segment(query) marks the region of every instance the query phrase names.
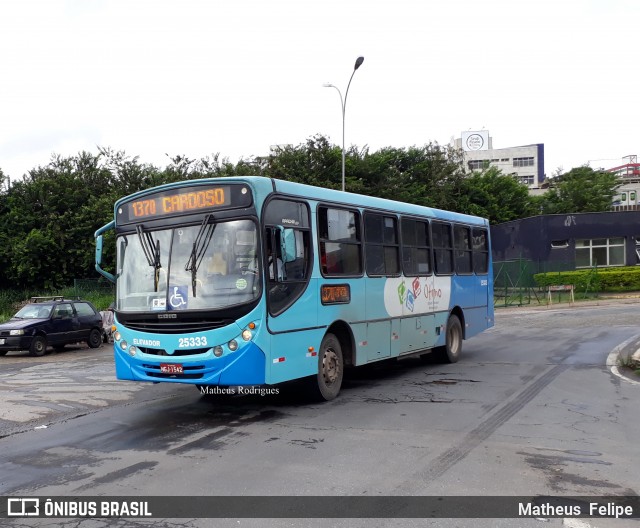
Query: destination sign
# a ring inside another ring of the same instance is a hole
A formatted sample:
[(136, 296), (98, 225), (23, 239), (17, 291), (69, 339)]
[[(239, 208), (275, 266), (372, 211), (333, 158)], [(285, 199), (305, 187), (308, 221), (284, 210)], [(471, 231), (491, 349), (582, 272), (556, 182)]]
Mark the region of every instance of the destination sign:
[(329, 285), (325, 284), (321, 286), (321, 302), (323, 305), (338, 304), (343, 304), (350, 303), (351, 297), (349, 284)]
[(117, 212), (117, 220), (119, 224), (133, 223), (137, 221), (168, 217), (227, 208), (244, 207), (251, 205), (251, 196), (248, 188), (243, 185), (201, 186), (183, 187), (162, 191), (135, 199), (120, 206)]

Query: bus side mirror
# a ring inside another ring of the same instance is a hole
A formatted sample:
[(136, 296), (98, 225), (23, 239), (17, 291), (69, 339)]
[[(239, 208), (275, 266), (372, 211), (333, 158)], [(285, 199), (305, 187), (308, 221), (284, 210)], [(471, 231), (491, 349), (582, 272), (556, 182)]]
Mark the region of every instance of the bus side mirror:
[(99, 234), (96, 238), (95, 264), (99, 266), (99, 264), (100, 266), (102, 261), (103, 243), (103, 236)]
[(286, 263), (295, 261), (298, 255), (296, 234), (294, 230), (290, 228), (285, 228), (281, 226), (277, 226), (280, 233), (281, 254), (283, 263)]
[(116, 282), (116, 278), (112, 274), (105, 271), (101, 268), (102, 257), (103, 249), (103, 240), (102, 233), (109, 230), (113, 228), (115, 224), (115, 221), (112, 221), (96, 231), (95, 234), (96, 247), (95, 254), (95, 268), (99, 273), (112, 282)]

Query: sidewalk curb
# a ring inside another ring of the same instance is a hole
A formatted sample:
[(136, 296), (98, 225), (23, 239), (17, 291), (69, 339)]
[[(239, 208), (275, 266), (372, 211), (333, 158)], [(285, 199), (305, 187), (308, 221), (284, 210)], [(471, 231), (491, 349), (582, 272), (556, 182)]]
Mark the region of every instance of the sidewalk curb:
[(606, 366), (610, 368), (611, 372), (618, 377), (627, 382), (636, 385), (640, 385), (640, 381), (635, 380), (623, 375), (618, 367), (618, 363), (619, 357), (623, 354), (626, 349), (634, 344), (636, 350), (640, 349), (640, 334), (636, 334), (614, 348), (609, 354), (606, 361)]
[(635, 297), (617, 297), (603, 298), (592, 300), (579, 301), (572, 303), (567, 302), (552, 304), (525, 304), (517, 306), (516, 305), (506, 306), (494, 305), (494, 310), (496, 314), (503, 313), (509, 313), (521, 311), (545, 311), (570, 310), (582, 308), (591, 308), (600, 306), (604, 307), (613, 305), (624, 304), (636, 304), (640, 303), (640, 296)]

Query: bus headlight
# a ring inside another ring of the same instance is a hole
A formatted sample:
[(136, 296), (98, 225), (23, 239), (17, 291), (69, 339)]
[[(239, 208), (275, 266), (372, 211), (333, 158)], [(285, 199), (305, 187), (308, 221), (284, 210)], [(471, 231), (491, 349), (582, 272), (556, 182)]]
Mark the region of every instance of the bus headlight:
[(213, 348), (213, 352), (216, 357), (218, 357), (222, 356), (223, 352), (222, 346), (218, 345)]
[(115, 331), (113, 334), (113, 338), (117, 341), (119, 341), (121, 338), (122, 337), (119, 331)]
[(131, 357), (133, 357), (135, 356), (137, 351), (136, 347), (132, 345), (131, 347), (130, 345), (128, 352)]
[(250, 330), (246, 329), (242, 332), (242, 338), (246, 341), (250, 341), (252, 337), (252, 333)]
[(126, 351), (128, 346), (128, 342), (127, 344), (126, 340), (122, 340), (120, 344), (121, 349), (124, 351)]
[(238, 346), (238, 344), (236, 340), (234, 339), (228, 342), (228, 344), (229, 350), (232, 351), (232, 352), (237, 350)]

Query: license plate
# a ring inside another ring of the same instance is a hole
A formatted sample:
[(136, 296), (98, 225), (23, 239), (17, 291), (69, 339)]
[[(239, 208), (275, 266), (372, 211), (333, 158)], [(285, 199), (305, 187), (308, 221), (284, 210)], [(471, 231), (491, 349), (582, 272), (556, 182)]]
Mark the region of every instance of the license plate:
[(5, 344), (5, 340), (4, 338), (0, 338), (0, 345), (1, 345)]
[(184, 374), (183, 367), (181, 364), (170, 364), (162, 363), (164, 364), (160, 364), (160, 367), (161, 373), (168, 374)]

